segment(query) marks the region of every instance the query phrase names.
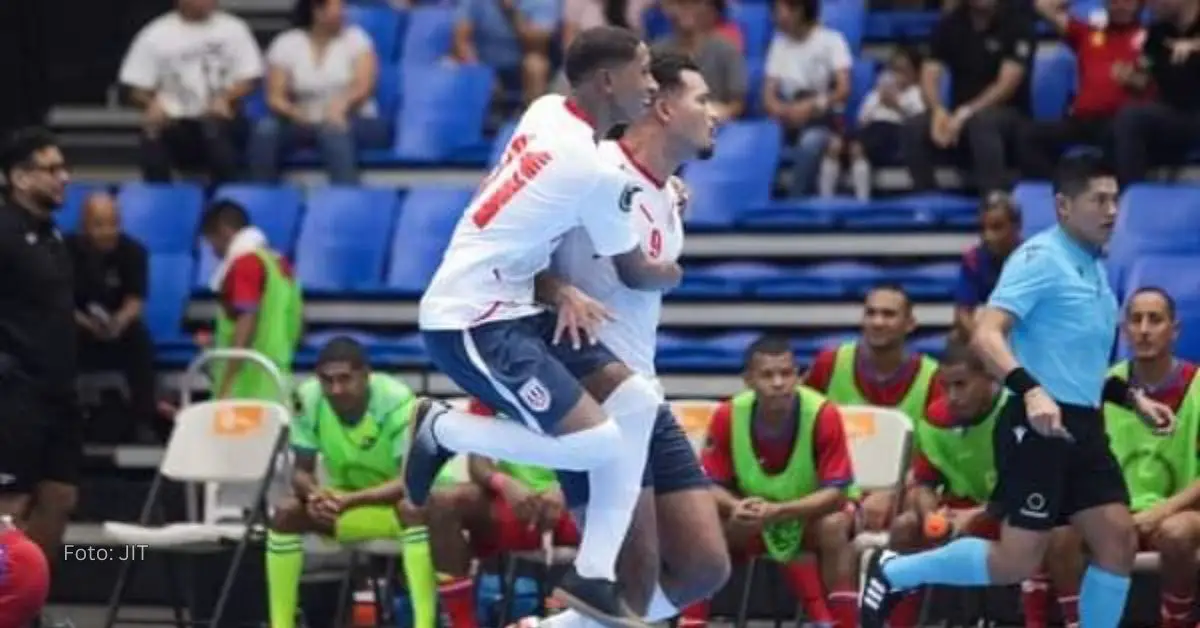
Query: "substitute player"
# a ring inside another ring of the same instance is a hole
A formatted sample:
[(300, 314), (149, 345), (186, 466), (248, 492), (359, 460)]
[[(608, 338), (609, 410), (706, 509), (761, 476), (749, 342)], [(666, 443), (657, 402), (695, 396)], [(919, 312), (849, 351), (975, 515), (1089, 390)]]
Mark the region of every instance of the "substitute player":
[[(717, 408), (710, 424), (704, 454), (704, 467), (717, 484), (713, 489), (723, 519), (727, 542), (741, 557), (763, 555), (780, 564), (793, 594), (802, 601), (807, 620), (839, 628), (854, 628), (857, 623), (855, 588), (857, 555), (852, 540), (856, 521), (847, 496), (854, 479), (842, 418), (837, 406), (815, 391), (799, 384), (795, 355), (785, 339), (764, 336), (747, 349), (744, 377), (747, 388)], [(706, 600), (684, 610), (683, 625), (705, 625), (710, 609)], [(813, 587), (806, 581), (807, 562), (800, 562), (802, 550), (815, 553), (823, 587)], [(829, 591), (828, 602), (820, 597), (822, 589)]]
[[(1174, 409), (1179, 420), (1173, 434), (1164, 438), (1126, 410), (1113, 404), (1105, 404), (1105, 420), (1111, 447), (1120, 464), (1129, 490), (1134, 521), (1142, 546), (1159, 553), (1161, 588), (1161, 627), (1179, 628), (1196, 626), (1191, 618), (1197, 583), (1195, 558), (1200, 546), (1200, 463), (1196, 454), (1200, 435), (1200, 383), (1196, 365), (1173, 356), (1172, 347), (1179, 331), (1173, 299), (1161, 289), (1150, 287), (1138, 290), (1127, 301), (1123, 329), (1135, 358), (1116, 365), (1110, 373)], [(1051, 570), (1055, 588), (1061, 591), (1078, 587), (1084, 561), (1082, 539), (1076, 534), (1061, 534), (1051, 546), (1048, 563), (1059, 568)]]
[[(318, 533), (346, 543), (374, 539), (394, 539), (401, 544), (404, 570), (413, 605), (415, 628), (434, 628), (437, 622), (436, 579), (425, 527), (404, 527), (397, 510), (404, 497), (403, 481), (396, 479), (405, 445), (406, 431), (419, 403), (406, 385), (394, 378), (370, 371), (364, 348), (355, 340), (338, 336), (323, 347), (317, 359), (315, 378), (302, 384), (297, 393), (302, 410), (289, 429), (294, 458), (293, 495), (276, 505), (265, 548), (270, 624), (272, 628), (295, 628), (297, 597), (304, 557), (303, 533)], [(328, 486), (318, 481), (318, 456), (329, 478)]]
[(1052, 527), (1069, 523), (1083, 534), (1092, 553), (1079, 600), (1080, 620), (1088, 628), (1116, 627), (1122, 618), (1136, 546), (1128, 493), (1118, 463), (1109, 449), (1100, 407), (1104, 400), (1125, 405), (1159, 429), (1170, 429), (1175, 418), (1170, 408), (1115, 377), (1105, 379), (1117, 321), (1117, 307), (1101, 257), (1116, 222), (1118, 186), (1115, 178), (1092, 153), (1067, 157), (1061, 162), (1054, 183), (1058, 224), (1029, 239), (1009, 258), (987, 306), (979, 312), (973, 343), (991, 372), (1015, 394), (1005, 406), (995, 433), (998, 483), (992, 498), (1006, 516), (999, 543), (964, 537), (937, 549), (903, 557), (885, 549), (872, 554), (861, 595), (862, 628), (881, 628), (902, 592), (927, 584), (979, 586), (1012, 584), (1032, 575), (1042, 563)]
[[(518, 124), (501, 164), (485, 181), (456, 228), (442, 262), (420, 304), (419, 321), (428, 354), (443, 374), (510, 420), (495, 421), (439, 406), (435, 412), (417, 417), (404, 473), (409, 499), (421, 505), (441, 467), (456, 451), (589, 474), (588, 525), (575, 562), (554, 593), (568, 605), (597, 619), (620, 625), (644, 625), (620, 598), (615, 582), (616, 557), (632, 518), (659, 396), (652, 383), (622, 365), (603, 345), (551, 346), (556, 317), (535, 300), (535, 275), (549, 266), (552, 250), (570, 229), (584, 227), (600, 255), (611, 257), (623, 284), (639, 289), (660, 290), (677, 285), (682, 271), (677, 263), (656, 262), (642, 251), (629, 222), (636, 190), (619, 170), (600, 160), (595, 142), (613, 126), (641, 116), (655, 92), (647, 47), (629, 30), (604, 26), (580, 33), (564, 54), (572, 97), (546, 96), (532, 104)], [(586, 393), (578, 376), (592, 373)]]

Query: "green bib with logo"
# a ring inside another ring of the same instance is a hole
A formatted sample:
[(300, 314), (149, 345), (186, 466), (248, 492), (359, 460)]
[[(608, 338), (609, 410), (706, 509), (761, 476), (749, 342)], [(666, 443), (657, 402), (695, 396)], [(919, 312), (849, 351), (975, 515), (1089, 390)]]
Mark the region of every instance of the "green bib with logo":
[[(1200, 427), (1200, 377), (1195, 377), (1191, 382), (1178, 411), (1175, 431), (1171, 435), (1158, 436), (1133, 412), (1115, 404), (1106, 403), (1104, 407), (1105, 424), (1111, 450), (1119, 462), (1130, 494), (1132, 511), (1140, 513), (1171, 497), (1198, 478), (1197, 444)], [(1130, 365), (1127, 361), (1115, 365), (1110, 371), (1110, 375), (1129, 381)]]
[(989, 502), (997, 479), (993, 448), (993, 434), (996, 421), (1008, 398), (1008, 391), (1002, 391), (996, 398), (986, 417), (979, 423), (963, 428), (952, 428), (936, 427), (928, 421), (917, 421), (915, 425), (916, 446), (945, 479), (947, 490), (953, 495), (969, 499), (981, 504)]
[[(262, 354), (278, 367), (289, 386), (293, 356), (301, 335), (302, 325), (302, 296), (298, 284), (283, 273), (278, 259), (271, 250), (261, 249), (254, 253), (261, 261), (265, 269), (265, 288), (258, 312), (258, 319), (250, 349)], [(254, 363), (244, 361), (238, 370), (229, 392), (229, 399), (254, 399), (276, 401), (280, 399), (276, 384), (268, 373)], [(213, 339), (215, 348), (229, 348), (233, 343), (236, 320), (227, 315), (223, 308), (218, 308)], [(216, 362), (211, 370), (212, 382), (222, 382), (227, 362)]]
[[(858, 388), (855, 379), (855, 368), (856, 342), (847, 342), (838, 347), (826, 396), (838, 405), (875, 405), (868, 401)], [(938, 366), (937, 362), (927, 356), (922, 355), (916, 376), (902, 399), (895, 408), (906, 414), (915, 424), (923, 421), (930, 387)]]
[(497, 467), (505, 473), (519, 482), (526, 488), (536, 493), (543, 493), (558, 486), (558, 478), (554, 470), (532, 465), (526, 465), (497, 460)]
[[(739, 488), (747, 495), (777, 503), (797, 500), (816, 491), (819, 485), (813, 452), (814, 442), (813, 430), (821, 407), (826, 400), (822, 395), (806, 387), (797, 387), (798, 400), (797, 425), (792, 452), (785, 468), (779, 473), (772, 475), (763, 469), (753, 445), (752, 424), (756, 396), (753, 391), (745, 391), (734, 396), (731, 400), (732, 415), (731, 444), (734, 471)], [(776, 561), (785, 562), (793, 560), (800, 551), (804, 525), (800, 520), (766, 525), (762, 532), (763, 540), (770, 556)]]

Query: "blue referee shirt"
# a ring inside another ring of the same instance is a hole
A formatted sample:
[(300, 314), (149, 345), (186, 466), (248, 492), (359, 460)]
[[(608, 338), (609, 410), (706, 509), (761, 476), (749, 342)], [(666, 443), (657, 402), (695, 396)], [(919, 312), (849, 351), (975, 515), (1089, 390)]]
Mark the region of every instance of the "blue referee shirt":
[(1099, 253), (1079, 243), (1059, 227), (1052, 227), (1027, 240), (1008, 259), (987, 305), (1010, 313), (1016, 320), (1011, 336), (1011, 343), (1017, 360), (1057, 402), (1099, 408), (1110, 355), (1117, 328), (1118, 306)]

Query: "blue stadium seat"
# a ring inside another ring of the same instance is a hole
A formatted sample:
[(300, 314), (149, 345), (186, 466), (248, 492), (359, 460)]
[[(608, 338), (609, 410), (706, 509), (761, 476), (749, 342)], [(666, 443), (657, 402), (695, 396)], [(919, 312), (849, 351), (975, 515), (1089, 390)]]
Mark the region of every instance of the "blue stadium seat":
[(357, 341), (367, 349), (372, 365), (377, 368), (384, 367), (403, 367), (423, 366), (429, 363), (425, 355), (424, 346), (419, 333), (415, 333), (398, 336), (391, 336), (368, 333), (355, 329), (329, 329), (309, 333), (305, 337), (296, 358), (297, 362), (307, 366), (315, 363), (316, 357), (323, 346), (336, 337), (347, 336)]
[(387, 292), (399, 295), (417, 297), (423, 292), (440, 263), (453, 231), (474, 193), (473, 188), (419, 187), (409, 190), (401, 205), (399, 217), (396, 222), (391, 247), (391, 261), (384, 288)]
[(319, 293), (348, 292), (377, 289), (381, 281), (399, 203), (398, 193), (394, 189), (343, 187), (328, 187), (316, 190), (310, 196), (297, 244), (296, 271), (305, 289)]
[(489, 168), (493, 167), (498, 164), (507, 148), (508, 143), (511, 139), (517, 125), (517, 120), (512, 120), (505, 123), (498, 130), (493, 140), (491, 152), (487, 164)]
[(723, 162), (728, 163), (734, 161), (740, 162), (748, 169), (769, 168), (772, 176), (780, 158), (782, 135), (782, 128), (774, 120), (755, 120), (751, 121), (733, 121), (720, 126), (716, 140), (716, 150), (710, 161), (700, 163)]
[(1033, 115), (1036, 120), (1053, 120), (1061, 118), (1068, 110), (1072, 96), (1076, 92), (1077, 66), (1074, 54), (1063, 44), (1040, 48), (1036, 52), (1033, 65), (1031, 86)]
[[(1179, 337), (1176, 343), (1176, 352), (1180, 357), (1193, 361), (1200, 361), (1200, 274), (1193, 271), (1200, 266), (1200, 253), (1144, 256), (1133, 263), (1127, 275), (1124, 294), (1130, 294), (1138, 288), (1153, 286), (1161, 288), (1175, 299), (1177, 315), (1179, 319)], [(1118, 353), (1128, 356), (1129, 351), (1123, 336)]]
[(743, 36), (744, 46), (748, 65), (760, 65), (764, 62), (766, 54), (773, 32), (773, 25), (770, 4), (748, 3), (734, 3), (729, 8), (731, 20), (736, 23)]
[(730, 372), (740, 370), (745, 350), (758, 334), (751, 332), (735, 332), (714, 337), (692, 337), (663, 333), (659, 333), (656, 365), (664, 369), (683, 370), (687, 371)]
[(1023, 181), (1017, 185), (1013, 191), (1013, 198), (1022, 212), (1022, 238), (1028, 238), (1041, 231), (1054, 225), (1057, 221), (1052, 188), (1050, 182), (1030, 181)]
[(868, 287), (878, 282), (882, 274), (880, 268), (872, 265), (856, 262), (828, 262), (792, 270), (777, 276), (757, 283), (754, 289), (755, 296), (766, 299), (805, 300), (832, 300), (848, 298), (859, 294)]
[[(737, 215), (737, 224), (739, 228), (762, 231), (782, 230), (799, 230), (817, 228), (828, 228), (835, 224), (835, 216), (839, 207), (846, 201), (840, 198), (826, 199), (817, 198), (789, 199), (771, 202), (767, 206), (759, 208), (750, 208)], [(852, 199), (848, 202), (858, 203)]]
[(936, 359), (940, 358), (944, 354), (946, 345), (948, 338), (947, 334), (932, 334), (918, 337), (909, 341), (908, 348), (913, 351), (925, 354)]
[(389, 64), (396, 59), (400, 48), (400, 36), (406, 14), (386, 4), (381, 5), (351, 5), (346, 7), (346, 16), (349, 22), (359, 26), (368, 33), (374, 44), (379, 60), (384, 64)]
[(203, 202), (203, 192), (199, 186), (190, 184), (167, 185), (138, 183), (127, 183), (121, 186), (118, 196), (125, 232), (143, 244), (150, 253), (193, 253)]
[(414, 7), (409, 13), (407, 28), (403, 43), (401, 59), (405, 67), (434, 64), (450, 53), (453, 35), (454, 19), (454, 8), (450, 6), (427, 6)]
[(149, 261), (147, 295), (144, 314), (144, 320), (149, 331), (156, 342), (178, 342), (182, 335), (182, 322), (191, 290), (194, 261), (190, 251), (171, 253), (155, 253), (150, 255)]
[(827, 0), (821, 3), (821, 22), (826, 26), (843, 34), (852, 53), (857, 54), (861, 47), (866, 25), (866, 8), (864, 0)]
[(747, 89), (745, 111), (746, 117), (762, 117), (766, 115), (763, 110), (762, 91), (765, 78), (764, 74), (765, 68), (763, 63), (752, 63), (747, 66)]
[(652, 42), (660, 38), (669, 34), (671, 29), (670, 23), (661, 6), (657, 2), (643, 13), (643, 27), (646, 41)]
[(300, 188), (290, 185), (275, 186), (248, 184), (234, 184), (220, 187), (214, 194), (214, 199), (227, 199), (237, 202), (245, 208), (252, 224), (262, 230), (272, 248), (290, 257), (294, 250), (295, 240), (302, 214), (303, 198)]
[(79, 228), (84, 202), (91, 193), (108, 190), (108, 185), (85, 182), (71, 182), (66, 186), (63, 203), (54, 218), (56, 225), (62, 233), (75, 233)]
[(952, 298), (961, 269), (960, 262), (942, 262), (892, 269), (885, 269), (885, 276), (888, 281), (900, 284), (913, 299), (939, 299), (948, 300)]
[(717, 230), (731, 228), (746, 210), (764, 207), (770, 199), (771, 183), (760, 178), (731, 172), (728, 165), (703, 162), (688, 166), (684, 178), (690, 190), (690, 197), (688, 211), (685, 221), (690, 230)]
[(449, 66), (405, 67), (403, 79), (404, 98), (398, 117), (396, 133), (395, 154), (402, 160), (424, 163), (444, 162), (484, 145), (483, 126), (492, 92), (494, 74), (490, 67), (482, 65), (469, 66)]
[(777, 266), (754, 262), (730, 262), (714, 265), (686, 268), (681, 285), (669, 293), (673, 297), (682, 297), (704, 299), (744, 298), (750, 296), (756, 283), (768, 279), (781, 276), (783, 272)]
[(374, 97), (378, 110), (379, 117), (384, 120), (394, 120), (399, 108), (402, 97), (401, 88), (401, 79), (402, 67), (394, 64), (386, 64), (380, 66)]
[(836, 333), (800, 337), (792, 340), (791, 344), (799, 362), (806, 365), (810, 365), (817, 355), (824, 350), (835, 348), (845, 342), (859, 340), (859, 335), (853, 332), (840, 332)]
[(1110, 249), (1110, 257), (1113, 263), (1126, 268), (1138, 255), (1186, 253), (1200, 251), (1200, 187), (1193, 185), (1171, 184), (1137, 184), (1128, 188), (1123, 195), (1115, 232)]

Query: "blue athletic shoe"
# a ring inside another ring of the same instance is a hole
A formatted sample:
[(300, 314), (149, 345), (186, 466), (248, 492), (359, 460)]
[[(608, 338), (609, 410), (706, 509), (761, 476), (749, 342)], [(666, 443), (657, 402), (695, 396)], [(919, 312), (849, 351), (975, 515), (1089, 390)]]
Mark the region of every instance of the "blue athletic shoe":
[(425, 504), (436, 478), (445, 464), (454, 457), (454, 453), (438, 444), (434, 435), (433, 426), (438, 417), (445, 413), (448, 409), (444, 404), (421, 399), (409, 427), (408, 450), (403, 459), (401, 474), (405, 485), (406, 497), (414, 505), (419, 507)]

